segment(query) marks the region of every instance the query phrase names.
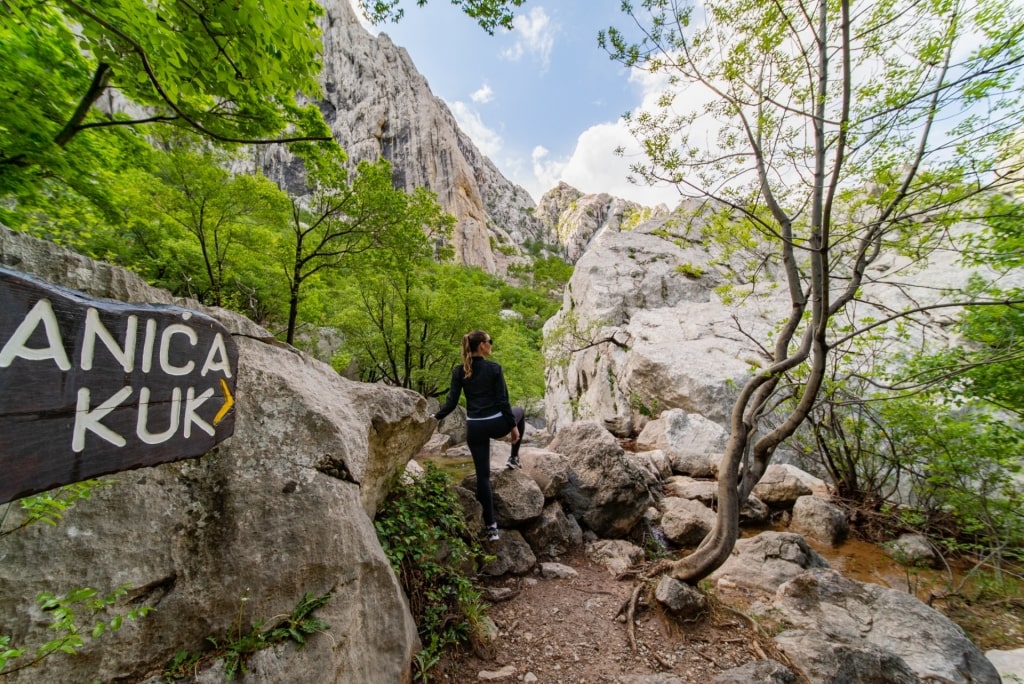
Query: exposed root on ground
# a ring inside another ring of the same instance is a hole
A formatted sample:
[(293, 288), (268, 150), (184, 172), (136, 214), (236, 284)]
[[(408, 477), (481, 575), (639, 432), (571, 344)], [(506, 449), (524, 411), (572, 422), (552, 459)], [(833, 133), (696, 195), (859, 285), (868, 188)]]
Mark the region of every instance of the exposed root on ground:
[(635, 621), (636, 610), (641, 592), (646, 585), (644, 582), (639, 582), (634, 587), (630, 596), (622, 605), (612, 619), (616, 619), (625, 612), (625, 620), (628, 640), (633, 653), (637, 653), (639, 649), (636, 636)]

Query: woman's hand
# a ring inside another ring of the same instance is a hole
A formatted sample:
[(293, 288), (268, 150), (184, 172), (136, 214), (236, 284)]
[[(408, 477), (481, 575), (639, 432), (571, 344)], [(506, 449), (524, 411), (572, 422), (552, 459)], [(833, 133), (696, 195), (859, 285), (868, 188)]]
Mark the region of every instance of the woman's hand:
[(513, 427), (510, 436), (512, 445), (519, 441), (520, 437), (519, 431), (517, 427)]

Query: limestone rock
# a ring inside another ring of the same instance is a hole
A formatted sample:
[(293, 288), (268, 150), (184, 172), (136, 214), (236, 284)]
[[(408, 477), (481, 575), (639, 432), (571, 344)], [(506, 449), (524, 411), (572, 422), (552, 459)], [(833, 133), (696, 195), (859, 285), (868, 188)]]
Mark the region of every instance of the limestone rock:
[[(871, 654), (887, 653), (904, 662), (916, 676), (923, 680), (956, 683), (999, 684), (1000, 678), (995, 668), (957, 625), (910, 594), (869, 583), (857, 582), (829, 569), (812, 569), (779, 586), (773, 605), (785, 620), (799, 629), (805, 629), (832, 643), (832, 649), (866, 650)], [(892, 669), (896, 660), (886, 662), (886, 668)], [(914, 681), (895, 679), (883, 681)]]
[(651, 209), (629, 201), (613, 197), (607, 194), (587, 195), (561, 181), (557, 186), (544, 194), (537, 207), (536, 215), (557, 237), (566, 250), (566, 256), (571, 263), (575, 263), (585, 251), (592, 237), (602, 230), (628, 230), (637, 224), (654, 216), (668, 214), (668, 209), (664, 205)]
[(508, 574), (523, 574), (528, 572), (536, 566), (537, 560), (529, 545), (517, 530), (500, 529), (500, 539), (496, 542), (488, 542), (487, 552), (495, 555), (494, 559), (482, 567), (481, 572), (486, 575), (496, 577)]
[(1024, 648), (1012, 650), (1002, 650), (994, 649), (985, 652), (986, 657), (992, 662), (1001, 676), (1004, 682), (1015, 682), (1018, 680), (1024, 681)]
[(677, 546), (697, 546), (713, 527), (715, 519), (715, 513), (699, 501), (675, 497), (665, 497), (659, 504), (662, 511), (661, 526), (667, 539)]
[(625, 540), (617, 539), (615, 540), (600, 540), (587, 543), (584, 550), (588, 559), (597, 564), (604, 566), (613, 575), (619, 575), (644, 558), (644, 550)]
[(712, 680), (712, 684), (797, 684), (798, 678), (791, 670), (775, 660), (758, 660), (747, 663), (742, 666), (728, 670), (718, 675)]
[(691, 414), (679, 409), (670, 409), (644, 427), (637, 439), (638, 448), (652, 448), (664, 450), (670, 456), (673, 473), (699, 478), (716, 477), (719, 461), (724, 451), (729, 435), (723, 427), (699, 414)]
[(698, 480), (687, 476), (677, 475), (668, 478), (663, 484), (663, 493), (668, 496), (698, 501), (708, 507), (715, 505), (717, 498), (717, 482), (710, 480)]
[(546, 579), (571, 579), (578, 576), (578, 572), (570, 566), (558, 563), (550, 562), (540, 563), (540, 572), (542, 577)]
[[(259, 666), (307, 681), (403, 681), (419, 643), (403, 594), (377, 539), (372, 517), (390, 482), (427, 440), (433, 427), (422, 398), (412, 392), (344, 380), (328, 366), (276, 341), (267, 331), (227, 311), (203, 309), (193, 302), (173, 302), (217, 317), (235, 336), (239, 351), (235, 434), (203, 457), (110, 475), (90, 499), (78, 502), (59, 526), (34, 525), (4, 539), (0, 578), (0, 612), (14, 643), (38, 644), (53, 638), (34, 606), (37, 594), (88, 586), (105, 593), (125, 584), (134, 605), (156, 607), (146, 618), (88, 643), (74, 658), (50, 657), (30, 670), (10, 675), (10, 682), (139, 680), (159, 669), (178, 651), (200, 651), (210, 636), (222, 641), (232, 629), (290, 613), (306, 592), (332, 597), (315, 615), (330, 625), (329, 633), (313, 637), (302, 651), (283, 647), (261, 657)], [(172, 297), (148, 286), (132, 274), (0, 228), (0, 263), (97, 296), (166, 304)]]
[(913, 567), (920, 567), (941, 568), (943, 564), (943, 559), (934, 546), (925, 535), (913, 533), (905, 533), (896, 539), (882, 545), (882, 549), (891, 557), (904, 566)]
[(683, 620), (691, 620), (696, 618), (707, 609), (707, 598), (698, 590), (667, 575), (663, 575), (659, 581), (655, 591), (655, 598), (662, 605), (674, 616)]
[(753, 494), (772, 508), (791, 508), (801, 496), (809, 495), (813, 492), (794, 467), (782, 464), (770, 464), (759, 482), (753, 487)]
[[(573, 333), (599, 343), (567, 355), (568, 363), (547, 370), (544, 414), (553, 432), (581, 418), (597, 421), (621, 437), (637, 435), (648, 417), (674, 409), (700, 415), (724, 428), (728, 425), (734, 400), (752, 373), (767, 366), (763, 345), (770, 345), (775, 326), (789, 314), (790, 304), (779, 265), (753, 249), (727, 249), (703, 238), (702, 207), (687, 202), (672, 216), (657, 216), (627, 231), (604, 226), (590, 239), (566, 289), (561, 310), (545, 324), (545, 337), (553, 349), (572, 346)], [(921, 307), (940, 302), (949, 288), (966, 285), (972, 270), (955, 263), (956, 255), (938, 250), (924, 266), (896, 253), (883, 254), (870, 266), (853, 317), (883, 319), (889, 312)], [(949, 328), (955, 309), (940, 307), (927, 312), (910, 343), (915, 349), (944, 348), (952, 342)], [(751, 260), (759, 265), (756, 283), (745, 279)], [(1019, 269), (1005, 276), (1018, 285), (1024, 275)], [(885, 282), (885, 274), (899, 274), (900, 287)], [(723, 297), (724, 292), (738, 293), (742, 296)]]
[(544, 506), (541, 516), (520, 531), (538, 557), (557, 558), (580, 546), (583, 541), (583, 533), (578, 523), (572, 517), (565, 514), (560, 504), (555, 500)]
[(868, 643), (846, 643), (833, 641), (815, 630), (789, 630), (775, 637), (775, 642), (783, 653), (813, 682), (871, 682), (879, 684), (923, 684), (923, 682), (900, 657), (874, 644)]
[(456, 406), (455, 410), (440, 421), (436, 429), (438, 435), (442, 435), (447, 437), (450, 445), (464, 445), (466, 441), (467, 427), (465, 409), (460, 406)]
[(771, 512), (767, 505), (752, 494), (741, 504), (740, 511), (740, 524), (757, 526), (763, 525), (769, 521)]
[[(423, 187), (435, 192), (441, 205), (457, 219), (453, 243), (457, 260), (493, 273), (505, 274), (509, 265), (520, 260), (521, 245), (528, 240), (549, 244), (556, 243), (553, 235), (534, 214), (535, 203), (526, 190), (508, 181), (460, 128), (446, 104), (432, 93), (426, 80), (417, 70), (406, 50), (395, 45), (385, 32), (373, 37), (359, 22), (348, 0), (321, 0), (325, 13), (320, 20), (323, 36), (322, 100), (318, 104), (336, 140), (348, 155), (353, 168), (361, 160), (374, 161), (381, 157), (390, 161), (396, 187), (408, 190)], [(302, 195), (303, 184), (294, 158), (281, 145), (258, 148), (254, 163), (296, 195)]]
[(567, 483), (569, 476), (569, 468), (565, 457), (547, 449), (539, 449), (525, 446), (520, 449), (520, 459), (524, 472), (534, 479), (546, 499), (551, 499), (559, 496)]
[(725, 563), (710, 575), (710, 579), (726, 586), (738, 586), (774, 594), (779, 585), (796, 577), (809, 568), (828, 568), (829, 564), (824, 558), (810, 547), (802, 536), (790, 533), (766, 531), (750, 538), (738, 540), (731, 556)]
[(625, 456), (622, 448), (610, 433), (601, 426), (593, 422), (581, 421), (558, 433), (549, 446), (551, 450), (563, 454), (569, 465), (569, 480), (560, 499), (582, 525), (604, 538), (617, 538), (627, 535), (642, 518), (650, 499), (643, 476)]
[(636, 452), (628, 456), (630, 459), (640, 469), (649, 474), (649, 483), (658, 484), (672, 476), (672, 464), (667, 454), (658, 448), (653, 450)]
[[(540, 516), (544, 505), (544, 497), (535, 481), (521, 471), (505, 469), (491, 471), (491, 485), (493, 494), (495, 514), (499, 526), (518, 526), (536, 519)], [(466, 476), (459, 485), (463, 488), (475, 492), (477, 479), (475, 473)]]
[(846, 537), (849, 531), (849, 524), (843, 511), (836, 505), (815, 496), (807, 495), (797, 498), (792, 510), (792, 517), (789, 528), (794, 532), (802, 534), (827, 544), (835, 546), (842, 542)]

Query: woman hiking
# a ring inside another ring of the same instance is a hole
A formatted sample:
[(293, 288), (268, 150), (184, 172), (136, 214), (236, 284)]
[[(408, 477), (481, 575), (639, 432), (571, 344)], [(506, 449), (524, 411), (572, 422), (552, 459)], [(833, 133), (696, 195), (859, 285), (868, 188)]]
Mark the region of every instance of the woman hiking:
[(501, 365), (484, 357), (491, 355), (494, 342), (488, 333), (476, 329), (462, 337), (461, 351), (463, 362), (452, 370), (450, 388), (444, 405), (433, 415), (438, 422), (454, 410), (463, 392), (466, 398), (467, 424), (467, 444), (473, 457), (477, 486), (477, 498), (482, 506), (486, 537), (490, 542), (499, 540), (490, 479), (490, 441), (511, 434), (511, 454), (507, 463), (508, 468), (520, 469), (519, 451), (525, 426), (525, 413), (522, 408), (510, 406), (508, 392)]

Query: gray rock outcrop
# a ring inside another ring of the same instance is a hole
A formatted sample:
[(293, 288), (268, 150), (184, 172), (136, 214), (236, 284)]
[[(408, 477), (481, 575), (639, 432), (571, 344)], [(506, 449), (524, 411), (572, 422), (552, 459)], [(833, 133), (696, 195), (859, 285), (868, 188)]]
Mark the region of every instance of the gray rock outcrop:
[(548, 448), (563, 455), (569, 464), (569, 478), (561, 496), (563, 503), (583, 526), (603, 538), (616, 538), (626, 536), (642, 518), (650, 499), (643, 474), (625, 455), (624, 451), (611, 434), (601, 426), (592, 422), (582, 421), (569, 427), (553, 439)]
[[(54, 655), (32, 668), (9, 676), (10, 682), (139, 680), (158, 671), (179, 651), (202, 652), (209, 636), (222, 641), (260, 621), (290, 614), (306, 592), (332, 596), (315, 616), (330, 625), (326, 633), (311, 637), (303, 650), (283, 645), (258, 665), (269, 681), (406, 681), (418, 638), (402, 592), (377, 539), (372, 518), (392, 479), (428, 438), (433, 427), (423, 398), (411, 391), (355, 383), (341, 378), (330, 367), (276, 342), (267, 331), (227, 311), (203, 309), (231, 330), (239, 348), (235, 434), (203, 457), (108, 476), (90, 499), (78, 502), (57, 528), (36, 524), (0, 539), (0, 613), (13, 644), (37, 645), (52, 638), (48, 616), (36, 609), (36, 595), (89, 586), (105, 594), (124, 584), (133, 607), (154, 607), (147, 617), (87, 643), (73, 658)], [(0, 227), (0, 264), (99, 297), (200, 308), (147, 285), (134, 275)], [(8, 529), (18, 518), (16, 506), (6, 514)]]
[[(829, 675), (819, 681), (873, 681), (898, 682), (937, 681), (958, 684), (999, 684), (1000, 676), (992, 664), (955, 623), (908, 593), (846, 578), (834, 570), (816, 569), (800, 575), (779, 587), (773, 605), (787, 622), (803, 633), (783, 632), (776, 639), (784, 651), (808, 671)], [(889, 677), (840, 678), (830, 667), (847, 667), (852, 660), (867, 663)], [(821, 660), (829, 651), (839, 653), (835, 659)], [(814, 646), (800, 645), (808, 636), (814, 640)]]
[(824, 558), (810, 547), (801, 535), (785, 532), (765, 531), (753, 537), (738, 540), (730, 558), (710, 575), (710, 579), (725, 587), (743, 587), (773, 594), (780, 585), (798, 576), (808, 569), (828, 568), (829, 564)]
[(588, 195), (561, 181), (557, 186), (544, 194), (537, 207), (536, 215), (557, 238), (565, 250), (567, 259), (573, 264), (582, 256), (594, 235), (605, 229), (618, 231), (631, 229), (636, 225), (656, 216), (668, 214), (668, 208), (662, 205), (653, 209), (603, 193)]
[(691, 414), (679, 409), (669, 409), (645, 425), (637, 438), (637, 447), (663, 450), (670, 456), (673, 472), (694, 477), (715, 477), (728, 440), (728, 432), (720, 425), (696, 413)]
[(849, 531), (849, 524), (843, 511), (836, 505), (819, 497), (808, 495), (798, 497), (792, 508), (792, 516), (789, 529), (794, 532), (802, 534), (827, 544), (835, 546), (842, 542), (846, 537)]
[[(731, 243), (727, 248), (706, 238), (701, 206), (684, 204), (671, 216), (657, 216), (627, 231), (604, 226), (589, 240), (569, 282), (560, 311), (547, 322), (544, 335), (559, 363), (548, 365), (544, 414), (553, 433), (579, 419), (596, 420), (621, 437), (635, 436), (651, 418), (671, 409), (682, 409), (725, 427), (738, 391), (755, 370), (764, 367), (775, 327), (790, 311), (789, 299), (778, 266), (755, 246), (749, 249)], [(856, 307), (847, 314), (855, 320), (881, 319), (898, 310), (929, 309), (916, 322), (911, 342), (918, 349), (943, 348), (951, 342), (949, 327), (956, 309), (928, 306), (948, 301), (949, 289), (965, 286), (971, 274), (951, 251), (936, 250), (921, 264), (904, 255), (882, 254), (869, 268)], [(999, 282), (1018, 285), (1024, 274), (1018, 269)], [(759, 264), (755, 279), (749, 275), (749, 263)], [(894, 336), (890, 350), (901, 345)]]

